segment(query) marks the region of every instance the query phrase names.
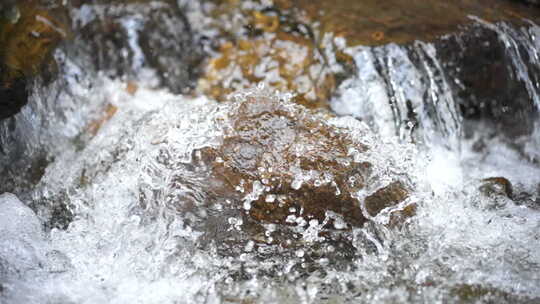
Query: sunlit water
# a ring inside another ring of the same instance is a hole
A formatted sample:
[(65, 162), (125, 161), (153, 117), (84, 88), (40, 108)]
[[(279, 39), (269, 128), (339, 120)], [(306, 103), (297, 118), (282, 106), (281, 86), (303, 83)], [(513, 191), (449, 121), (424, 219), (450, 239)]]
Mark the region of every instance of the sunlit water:
[[(380, 303), (477, 301), (484, 302), (536, 302), (540, 293), (540, 168), (499, 138), (490, 138), (481, 154), (473, 148), (474, 140), (464, 140), (461, 135), (462, 121), (436, 53), (430, 44), (416, 43), (415, 51), (425, 65), (420, 68), (413, 65), (404, 49), (394, 45), (378, 49), (359, 48), (350, 50), (359, 68), (358, 74), (343, 84), (340, 95), (332, 103), (337, 114), (358, 116), (363, 122), (348, 116), (333, 118), (311, 114), (314, 119), (344, 133), (372, 149), (366, 159), (375, 164), (377, 177), (382, 182), (404, 175), (414, 188), (407, 202), (417, 204), (417, 214), (400, 227), (389, 229), (385, 212), (370, 219), (368, 223), (345, 233), (351, 248), (344, 248), (317, 240), (317, 234), (324, 229), (316, 223), (296, 228), (301, 237), (299, 246), (266, 252), (263, 247), (254, 248), (240, 215), (246, 207), (230, 208), (224, 203), (208, 205), (204, 169), (198, 167), (197, 150), (221, 145), (235, 108), (248, 94), (266, 96), (293, 108), (289, 95), (256, 89), (238, 95), (236, 103), (217, 103), (204, 97), (193, 98), (141, 87), (133, 96), (126, 92), (124, 82), (95, 77), (91, 88), (83, 83), (71, 83), (71, 95), (61, 100), (93, 100), (97, 108), (68, 109), (72, 118), (51, 120), (50, 130), (64, 130), (62, 135), (46, 131), (34, 144), (48, 142), (55, 157), (37, 186), (29, 192), (23, 203), (11, 193), (0, 196), (0, 301), (8, 303)], [(95, 137), (76, 144), (64, 139), (82, 129), (87, 115), (107, 103), (119, 108), (116, 114), (100, 128)], [(480, 178), (504, 176), (514, 184), (514, 200), (500, 193), (486, 194), (480, 191)], [(530, 41), (516, 41), (519, 36), (503, 26), (496, 29), (512, 50), (512, 43), (525, 44), (536, 64), (538, 47)], [(538, 103), (538, 87), (518, 58), (513, 64), (521, 80), (527, 83), (532, 102)], [(420, 135), (411, 136), (406, 114), (406, 100), (412, 102), (421, 123)], [(540, 149), (540, 132), (535, 132), (522, 140), (526, 156), (535, 157)], [(41, 225), (69, 213), (68, 228), (43, 230)], [(223, 249), (225, 240), (238, 240), (240, 254)], [(373, 66), (376, 60), (387, 62), (387, 75), (381, 75)], [(53, 206), (64, 206), (65, 214), (53, 214)], [(260, 196), (261, 190), (245, 189), (247, 195)], [(265, 233), (271, 236), (277, 225), (267, 225)], [(184, 200), (169, 201), (170, 195), (179, 193)], [(21, 119), (31, 120), (28, 113), (21, 113)], [(71, 65), (67, 70), (75, 74), (79, 72)], [(37, 214), (25, 205), (36, 206)], [(387, 90), (394, 92), (390, 101)], [(419, 138), (418, 144), (408, 143)]]

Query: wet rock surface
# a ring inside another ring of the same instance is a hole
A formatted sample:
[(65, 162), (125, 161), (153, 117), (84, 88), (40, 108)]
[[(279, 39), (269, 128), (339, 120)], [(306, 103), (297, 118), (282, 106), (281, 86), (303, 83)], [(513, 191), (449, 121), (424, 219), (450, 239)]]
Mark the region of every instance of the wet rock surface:
[[(538, 67), (535, 63), (536, 59), (528, 41), (534, 41), (537, 34), (534, 29), (527, 30), (528, 26), (514, 26), (510, 24), (504, 24), (498, 27), (490, 23), (473, 25), (462, 33), (443, 39), (436, 43), (437, 51), (446, 66), (448, 77), (460, 80), (450, 84), (459, 104), (461, 114), (466, 120), (486, 122), (491, 130), (499, 134), (505, 134), (509, 139), (531, 134), (534, 129), (534, 121), (538, 115), (537, 108), (538, 97), (535, 92), (538, 88), (530, 84), (538, 82)], [(471, 130), (465, 130), (468, 134)], [(526, 42), (521, 46), (517, 45)]]
[(332, 32), (347, 39), (349, 45), (366, 45), (373, 46), (391, 43), (405, 44), (416, 40), (431, 41), (445, 35), (461, 31), (463, 26), (474, 23), (468, 16), (475, 16), (492, 22), (508, 20), (517, 21), (522, 18), (535, 19), (539, 15), (526, 6), (522, 6), (511, 1), (463, 0), (449, 2), (442, 0), (429, 1), (415, 0), (406, 3), (396, 0), (382, 2), (374, 0), (356, 1), (344, 0), (330, 1), (311, 1), (307, 0), (293, 1), (276, 1), (277, 6), (289, 9), (298, 9), (309, 24), (320, 22), (320, 29), (324, 32)]
[[(290, 10), (283, 10), (276, 6), (266, 5), (254, 0), (244, 3), (236, 1), (209, 1), (212, 5), (207, 14), (206, 24), (201, 28), (203, 32), (218, 32), (211, 37), (212, 43), (208, 44), (209, 52), (212, 56), (198, 84), (198, 90), (219, 100), (227, 100), (228, 95), (236, 91), (250, 88), (261, 82), (282, 92), (293, 91), (297, 94), (296, 102), (311, 108), (328, 107), (327, 102), (339, 81), (339, 77), (350, 67), (350, 57), (343, 53), (345, 42), (335, 38), (333, 34), (320, 32), (314, 27), (301, 21)], [(233, 24), (225, 26), (226, 20), (234, 20)]]
[(511, 182), (507, 179), (503, 177), (493, 177), (487, 178), (482, 180), (483, 185), (479, 188), (484, 194), (489, 196), (492, 195), (504, 195), (509, 198), (513, 198), (513, 188)]
[[(429, 43), (418, 41), (402, 45), (390, 44), (372, 47), (358, 46), (351, 51), (357, 67), (356, 75), (344, 81), (336, 92), (336, 103), (332, 103), (332, 109), (340, 114), (356, 116), (383, 132), (393, 134), (415, 142), (445, 142), (449, 147), (463, 136), (473, 138), (478, 130), (486, 131), (483, 136), (492, 137), (502, 133), (519, 150), (527, 150), (515, 139), (535, 135), (535, 122), (538, 116), (539, 90), (537, 78), (538, 62), (536, 54), (537, 26), (533, 23), (526, 25), (509, 22), (492, 23), (481, 19), (471, 17), (476, 23), (465, 27), (459, 32), (436, 39)], [(523, 152), (525, 158), (535, 159), (534, 152)], [(436, 130), (437, 135), (426, 133), (425, 129)], [(358, 100), (353, 103), (339, 102), (346, 99)]]
[[(13, 286), (22, 290), (12, 303), (22, 303), (33, 292), (52, 303), (156, 301), (231, 302), (299, 302), (407, 302), (438, 301), (527, 303), (538, 301), (538, 212), (540, 188), (523, 185), (512, 176), (485, 168), (468, 187), (460, 171), (467, 164), (444, 163), (453, 153), (443, 150), (443, 162), (412, 154), (412, 145), (398, 144), (353, 118), (337, 118), (323, 110), (311, 111), (289, 101), (323, 109), (343, 81), (369, 83), (354, 94), (338, 96), (344, 101), (372, 102), (375, 108), (389, 107), (392, 118), (366, 115), (358, 118), (395, 128), (395, 134), (428, 150), (431, 141), (414, 137), (419, 125), (444, 141), (453, 136), (461, 137), (462, 120), (488, 121), (493, 134), (504, 132), (511, 139), (535, 132), (533, 98), (537, 88), (536, 27), (521, 18), (535, 19), (533, 12), (507, 1), (390, 1), (386, 3), (371, 1), (209, 1), (209, 17), (218, 24), (205, 33), (188, 15), (186, 1), (133, 1), (71, 1), (67, 8), (74, 23), (74, 39), (66, 41), (53, 51), (52, 23), (31, 33), (31, 44), (15, 38), (32, 60), (22, 61), (16, 53), (5, 57), (3, 94), (15, 100), (31, 99), (26, 108), (0, 125), (0, 190), (18, 191), (24, 204), (13, 196), (0, 196), (0, 217), (21, 221), (0, 221), (0, 241), (9, 249), (0, 252), (0, 272), (16, 279), (15, 286), (0, 276), (0, 302), (14, 294)], [(236, 100), (218, 105), (204, 98), (192, 99), (154, 89), (164, 87), (173, 92), (185, 92), (197, 79), (200, 39), (210, 57), (198, 90), (220, 100), (232, 93)], [(264, 92), (233, 94), (260, 81), (270, 88), (299, 94), (295, 97)], [(485, 145), (498, 147), (494, 141), (488, 141), (476, 151), (484, 157), (470, 167), (489, 162), (489, 153), (505, 155), (501, 149), (487, 152)], [(456, 184), (435, 189), (437, 175)], [(49, 241), (69, 255), (69, 259), (45, 247)], [(15, 113), (22, 104), (8, 103), (6, 117)], [(535, 170), (525, 166), (528, 175), (520, 180), (536, 180)], [(424, 162), (437, 166), (424, 177)], [(79, 105), (100, 104), (96, 108), (75, 110)], [(19, 288), (25, 277), (30, 277), (28, 286)], [(29, 226), (36, 237), (24, 236)], [(57, 68), (48, 67), (53, 56)]]
[(26, 1), (19, 4), (13, 3), (5, 3), (5, 8), (1, 10), (0, 21), (0, 61), (0, 120), (13, 116), (28, 102), (29, 83), (37, 76), (42, 75), (46, 78), (54, 78), (54, 62), (51, 54), (68, 33), (69, 23), (65, 10), (56, 6), (46, 6), (37, 1)]
[[(274, 96), (254, 93), (239, 101), (227, 115), (225, 133), (220, 146), (194, 151), (192, 165), (170, 164), (165, 153), (161, 159), (167, 166), (181, 166), (183, 173), (172, 178), (171, 188), (176, 189), (180, 185), (189, 185), (189, 174), (196, 174), (205, 183), (199, 184), (205, 194), (202, 200), (212, 211), (202, 211), (200, 203), (193, 205), (194, 199), (184, 191), (167, 196), (167, 203), (178, 208), (183, 213), (193, 213), (205, 219), (195, 226), (206, 232), (205, 242), (213, 243), (221, 253), (227, 256), (241, 254), (246, 247), (274, 254), (294, 254), (293, 249), (303, 251), (309, 259), (337, 254), (335, 261), (343, 262), (355, 255), (356, 250), (352, 243), (351, 230), (362, 226), (385, 209), (392, 210), (390, 226), (398, 226), (414, 213), (414, 207), (409, 203), (405, 209), (397, 207), (408, 197), (410, 187), (405, 180), (399, 177), (385, 185), (369, 160), (368, 152), (371, 148), (358, 141), (358, 135), (352, 136), (347, 129), (331, 126), (305, 108), (278, 99)], [(328, 252), (324, 249), (329, 243), (343, 250)], [(219, 231), (221, 227), (231, 225), (238, 228), (230, 232)], [(144, 201), (150, 198), (145, 194)]]
[[(15, 12), (2, 19), (0, 30), (0, 40), (3, 46), (0, 51), (0, 110), (0, 116), (5, 120), (0, 122), (0, 173), (0, 191), (7, 191), (22, 195), (40, 180), (44, 169), (62, 144), (50, 142), (47, 138), (61, 134), (62, 142), (83, 145), (93, 136), (100, 125), (114, 114), (114, 107), (107, 101), (98, 99), (101, 92), (92, 92), (93, 84), (89, 81), (98, 77), (120, 77), (133, 88), (139, 80), (151, 87), (165, 87), (176, 93), (188, 91), (195, 80), (201, 55), (185, 17), (175, 1), (123, 1), (112, 4), (107, 1), (78, 2), (71, 1), (65, 5), (57, 1), (39, 1), (15, 2), (11, 7)], [(65, 125), (74, 120), (78, 120), (77, 127), (66, 129)], [(84, 109), (80, 118), (73, 113)], [(22, 109), (22, 113), (10, 118)]]
[[(113, 3), (106, 1), (74, 1), (72, 12), (75, 17), (75, 43), (71, 48), (75, 53), (71, 56), (78, 57), (87, 57), (96, 71), (102, 71), (113, 77), (122, 77), (131, 81), (137, 81), (139, 77), (144, 77), (146, 73), (151, 73), (161, 80), (156, 86), (164, 86), (176, 93), (184, 92), (191, 87), (197, 76), (198, 66), (201, 59), (201, 54), (194, 39), (190, 26), (176, 1), (138, 1), (126, 0)], [(144, 69), (150, 70), (145, 73)]]

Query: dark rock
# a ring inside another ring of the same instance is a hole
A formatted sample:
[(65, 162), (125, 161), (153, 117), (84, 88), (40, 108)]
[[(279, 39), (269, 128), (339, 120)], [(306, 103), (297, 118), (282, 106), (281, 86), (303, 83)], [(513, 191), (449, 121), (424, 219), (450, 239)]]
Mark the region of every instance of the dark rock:
[[(490, 136), (498, 135), (511, 140), (532, 134), (535, 120), (539, 117), (538, 106), (540, 99), (538, 84), (540, 80), (540, 66), (536, 57), (535, 34), (538, 28), (531, 24), (524, 24), (518, 17), (514, 21), (495, 24), (477, 18), (477, 23), (463, 27), (456, 33), (441, 37), (429, 43), (421, 42), (409, 43), (401, 46), (393, 44), (362, 49), (362, 53), (368, 55), (358, 60), (366, 60), (365, 66), (373, 65), (375, 72), (369, 70), (365, 72), (375, 74), (385, 83), (381, 86), (386, 93), (387, 103), (372, 104), (372, 108), (383, 107), (392, 115), (394, 125), (393, 130), (399, 136), (408, 138), (410, 132), (412, 141), (440, 141), (441, 137), (450, 146), (455, 145), (460, 137), (472, 138), (480, 130)], [(352, 78), (340, 90), (340, 94), (350, 88), (354, 90), (365, 87), (379, 86), (375, 81), (358, 77)], [(372, 119), (379, 116), (380, 111), (366, 109), (368, 113), (360, 113), (348, 109), (342, 110), (347, 114), (357, 115), (377, 127), (385, 123)], [(333, 107), (338, 111), (343, 108), (343, 102)], [(416, 79), (412, 88), (409, 79)], [(486, 134), (479, 134), (480, 143)], [(428, 134), (438, 134), (432, 140)]]
[[(530, 57), (526, 49), (528, 41), (512, 36), (512, 31), (518, 35), (518, 25), (507, 24), (500, 29), (499, 33), (485, 26), (479, 25), (470, 26), (460, 34), (450, 36), (435, 43), (440, 59), (446, 64), (445, 68), (449, 78), (454, 79), (459, 79), (459, 83), (450, 83), (459, 104), (461, 113), (466, 121), (487, 123), (494, 133), (503, 134), (510, 138), (531, 134), (534, 128), (534, 121), (538, 114), (527, 84), (523, 81), (520, 69), (528, 69), (527, 78), (533, 83), (538, 82), (539, 67), (532, 63), (535, 59)], [(525, 67), (516, 67), (513, 60), (522, 60)], [(516, 42), (517, 50), (505, 45)], [(473, 131), (467, 125), (465, 130), (468, 134)], [(507, 32), (502, 34), (505, 26)], [(505, 39), (500, 35), (506, 35)]]
[(195, 80), (198, 74), (198, 67), (202, 57), (201, 53), (194, 40), (189, 23), (175, 1), (164, 0), (158, 1), (117, 1), (113, 3), (98, 0), (87, 2), (75, 2), (73, 10), (74, 15), (85, 13), (93, 17), (89, 20), (80, 21), (75, 24), (75, 34), (74, 45), (70, 47), (72, 57), (76, 58), (80, 57), (85, 58), (91, 62), (89, 68), (105, 72), (112, 77), (124, 77), (128, 80), (137, 80), (142, 77), (145, 68), (152, 70), (161, 81), (161, 85), (168, 87), (173, 93), (180, 93), (189, 88)]
[[(15, 79), (11, 79), (9, 83), (4, 83), (0, 84), (0, 120), (10, 117), (18, 113), (23, 106), (26, 105), (28, 98), (27, 86), (27, 82), (26, 77), (22, 76)], [(1, 66), (0, 70), (2, 70)]]
[(509, 198), (513, 198), (513, 188), (511, 182), (507, 179), (503, 177), (493, 177), (491, 178), (486, 178), (482, 180), (482, 184), (479, 189), (483, 193), (488, 196), (497, 195), (503, 195)]

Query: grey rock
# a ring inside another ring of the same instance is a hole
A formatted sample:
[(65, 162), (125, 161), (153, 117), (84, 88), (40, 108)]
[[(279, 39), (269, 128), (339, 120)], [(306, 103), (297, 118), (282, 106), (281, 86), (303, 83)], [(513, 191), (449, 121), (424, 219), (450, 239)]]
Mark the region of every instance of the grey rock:
[(76, 34), (73, 45), (67, 48), (72, 51), (71, 57), (78, 58), (84, 58), (91, 63), (83, 62), (90, 70), (104, 71), (112, 77), (125, 77), (129, 80), (137, 80), (143, 78), (149, 70), (160, 79), (159, 85), (167, 87), (174, 93), (180, 93), (190, 88), (198, 75), (198, 68), (202, 58), (202, 53), (196, 44), (189, 23), (175, 1), (117, 1), (113, 4), (102, 1), (93, 1), (75, 6), (72, 10), (72, 15), (75, 22), (74, 30)]

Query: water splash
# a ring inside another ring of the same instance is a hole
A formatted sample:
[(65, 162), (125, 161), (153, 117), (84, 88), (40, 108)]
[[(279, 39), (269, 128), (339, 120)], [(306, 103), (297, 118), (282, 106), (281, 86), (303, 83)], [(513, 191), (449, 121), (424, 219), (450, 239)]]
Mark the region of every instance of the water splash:
[[(346, 168), (365, 162), (373, 163), (373, 174), (364, 178), (371, 183), (354, 197), (367, 220), (362, 226), (347, 228), (346, 217), (330, 210), (321, 221), (296, 215), (299, 210), (289, 210), (292, 227), (273, 223), (254, 225), (246, 215), (259, 197), (266, 204), (279, 204), (283, 195), (268, 192), (265, 182), (233, 181), (242, 208), (231, 208), (234, 199), (219, 192), (225, 187), (210, 175), (213, 164), (206, 160), (204, 150), (223, 146), (224, 138), (236, 132), (234, 122), (240, 103), (263, 89), (236, 93), (236, 103), (218, 104), (206, 98), (192, 98), (141, 88), (131, 97), (123, 82), (81, 77), (95, 86), (78, 88), (82, 71), (74, 65), (66, 80), (76, 93), (63, 100), (69, 117), (45, 123), (51, 100), (40, 103), (34, 118), (29, 111), (16, 119), (26, 119), (32, 127), (26, 142), (34, 148), (45, 142), (56, 155), (29, 196), (20, 198), (35, 209), (36, 215), (13, 195), (0, 195), (0, 301), (10, 303), (191, 303), (198, 302), (221, 303), (327, 303), (492, 302), (525, 303), (536, 302), (540, 293), (540, 188), (540, 169), (499, 138), (490, 138), (481, 154), (475, 147), (476, 141), (462, 139), (463, 124), (451, 86), (453, 80), (433, 45), (419, 42), (407, 47), (393, 46), (351, 49), (358, 66), (358, 75), (342, 84), (341, 95), (332, 102), (335, 110), (362, 118), (363, 123), (351, 117), (328, 118), (324, 115), (308, 114), (302, 123), (315, 121), (351, 138), (341, 165)], [(94, 108), (75, 109), (75, 105), (91, 101), (97, 104), (110, 103), (119, 110), (103, 124), (95, 136), (76, 146), (67, 140), (56, 147), (52, 144), (81, 132)], [(410, 187), (410, 195), (400, 203), (371, 216), (365, 199), (398, 179)], [(295, 173), (290, 183), (294, 191), (312, 183), (314, 190), (336, 186), (336, 178), (290, 165), (282, 171)], [(509, 51), (521, 50), (520, 54), (536, 55), (535, 28), (515, 32), (504, 25), (496, 25), (510, 42)], [(535, 70), (539, 62), (526, 60), (526, 56), (513, 63), (536, 101)], [(514, 195), (483, 190), (481, 179), (501, 175), (513, 181)], [(287, 111), (305, 111), (291, 104), (291, 94), (269, 95)], [(404, 225), (392, 226), (392, 212), (405, 212), (415, 205), (416, 217), (401, 219)], [(522, 141), (528, 156), (539, 150), (538, 131)], [(308, 142), (297, 154), (301, 156), (321, 148), (321, 141)], [(396, 138), (425, 142), (427, 146), (400, 143)], [(311, 138), (308, 131), (294, 133), (299, 141)], [(269, 129), (287, 130), (281, 118)], [(257, 176), (268, 174), (269, 168), (259, 167), (252, 173)], [(54, 224), (55, 218), (67, 216), (65, 227)], [(291, 241), (280, 247), (271, 245), (279, 238)], [(222, 156), (213, 160), (221, 165), (231, 161)], [(342, 195), (344, 189), (333, 189), (332, 198)], [(278, 142), (290, 140), (290, 133), (283, 133)], [(64, 206), (60, 213), (54, 211), (54, 206)], [(441, 142), (455, 149), (437, 147)], [(242, 126), (248, 134), (253, 126)], [(358, 146), (370, 147), (367, 152)]]

